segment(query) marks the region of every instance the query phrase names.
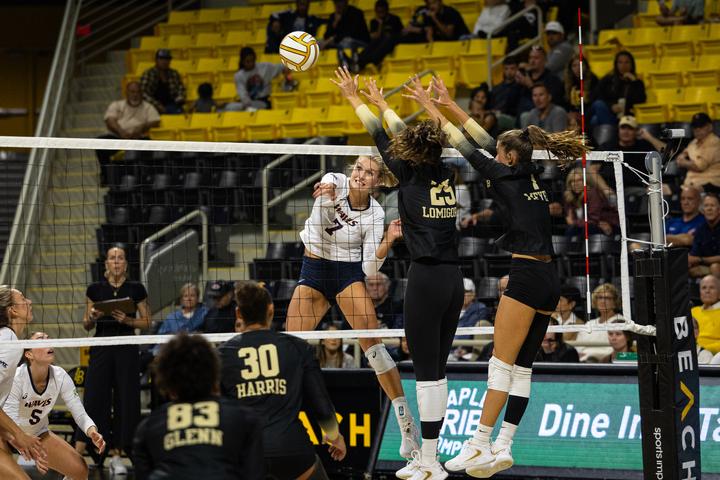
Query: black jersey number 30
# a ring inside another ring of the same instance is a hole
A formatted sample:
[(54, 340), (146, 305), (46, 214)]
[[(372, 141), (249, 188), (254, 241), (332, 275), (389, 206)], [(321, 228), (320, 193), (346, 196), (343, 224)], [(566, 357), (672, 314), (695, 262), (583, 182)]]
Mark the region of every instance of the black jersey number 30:
[(332, 227), (328, 227), (324, 230), (330, 235), (334, 235), (334, 232), (342, 228), (343, 228), (343, 226), (338, 219), (334, 219), (334, 223), (336, 225)]

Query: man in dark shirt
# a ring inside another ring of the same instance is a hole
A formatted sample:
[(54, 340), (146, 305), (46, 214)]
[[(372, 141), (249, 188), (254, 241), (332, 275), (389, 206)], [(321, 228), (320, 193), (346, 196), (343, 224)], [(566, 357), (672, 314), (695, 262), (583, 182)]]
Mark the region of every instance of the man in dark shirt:
[(155, 107), (160, 114), (176, 114), (183, 113), (183, 105), (186, 99), (186, 90), (179, 73), (170, 67), (172, 58), (171, 51), (166, 49), (159, 49), (156, 53), (156, 65), (143, 73), (140, 82), (144, 99)]
[(398, 16), (389, 12), (389, 6), (387, 0), (378, 0), (375, 4), (375, 17), (370, 22), (370, 44), (359, 54), (358, 66), (361, 71), (367, 64), (371, 63), (379, 67), (385, 56), (392, 52), (395, 46), (398, 42), (403, 28), (402, 22)]
[(403, 303), (393, 301), (389, 295), (389, 291), (391, 282), (388, 276), (381, 272), (375, 274), (366, 276), (365, 283), (368, 294), (374, 305), (378, 323), (388, 328), (393, 329), (403, 328)]
[(441, 0), (425, 0), (425, 6), (417, 9), (414, 14), (411, 21), (403, 31), (402, 42), (407, 43), (417, 43), (439, 41), (447, 41), (458, 40), (462, 35), (466, 35), (470, 33), (460, 13), (454, 8), (443, 4)]
[(720, 278), (720, 227), (720, 200), (715, 192), (708, 192), (703, 200), (703, 212), (706, 222), (696, 230), (692, 246), (688, 258), (689, 273), (691, 277), (697, 278), (712, 274)]
[(235, 327), (235, 309), (237, 305), (233, 299), (233, 282), (220, 280), (212, 283), (208, 292), (208, 296), (216, 302), (208, 312), (205, 318), (203, 331), (207, 333), (226, 333), (233, 332)]
[(516, 80), (516, 76), (518, 72), (518, 61), (516, 57), (512, 56), (508, 56), (503, 61), (503, 82), (493, 88), (490, 97), (489, 108), (493, 110), (498, 110), (503, 113), (515, 117), (517, 114), (517, 108), (520, 97), (523, 91), (523, 87)]
[(308, 433), (298, 417), (303, 406), (309, 409), (325, 433), (325, 441), (329, 442), (331, 456), (338, 461), (345, 457), (346, 448), (335, 417), (335, 410), (328, 393), (313, 348), (305, 341), (291, 335), (270, 331), (270, 325), (274, 311), (272, 300), (266, 289), (253, 281), (244, 281), (236, 283), (235, 298), (237, 305), (237, 331), (242, 333), (224, 344), (220, 349), (222, 363), (221, 390), (224, 396), (235, 399), (265, 421), (262, 436), (264, 456), (268, 478), (328, 478), (319, 476), (324, 470), (308, 437)]
[(322, 19), (313, 15), (309, 15), (310, 0), (296, 0), (296, 6), (295, 10), (286, 10), (272, 13), (268, 22), (267, 31), (265, 53), (275, 54), (279, 51), (279, 47), (282, 40), (286, 35), (294, 31), (304, 31), (315, 37), (319, 26), (326, 22)]
[[(333, 0), (335, 11), (329, 16), (327, 29), (322, 42), (320, 42), (320, 48), (336, 48), (338, 52), (339, 63), (348, 65), (352, 63), (353, 67), (358, 64), (358, 49), (366, 47), (370, 41), (370, 37), (363, 11), (353, 6), (349, 5), (348, 0)], [(346, 58), (344, 51), (346, 49), (352, 50), (352, 61)]]
[(520, 100), (518, 106), (518, 114), (530, 110), (535, 107), (532, 100), (532, 88), (534, 84), (541, 83), (545, 84), (549, 91), (555, 104), (564, 107), (565, 105), (565, 96), (563, 84), (561, 80), (545, 68), (547, 58), (545, 50), (541, 46), (537, 45), (531, 48), (528, 59), (528, 64), (526, 69), (519, 69), (516, 80), (523, 88)]
[(190, 336), (182, 332), (160, 349), (155, 365), (155, 378), (160, 389), (172, 401), (153, 411), (137, 428), (134, 441), (133, 460), (136, 478), (140, 480), (167, 478), (181, 480), (264, 479), (260, 418), (230, 399), (219, 398), (219, 359), (213, 347), (199, 335)]

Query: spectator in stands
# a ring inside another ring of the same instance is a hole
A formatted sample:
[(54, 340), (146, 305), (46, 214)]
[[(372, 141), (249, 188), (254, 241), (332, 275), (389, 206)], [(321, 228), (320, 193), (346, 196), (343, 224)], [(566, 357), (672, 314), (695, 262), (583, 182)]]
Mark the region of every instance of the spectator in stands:
[(713, 131), (712, 121), (706, 113), (700, 112), (692, 116), (691, 125), (694, 138), (687, 147), (676, 159), (678, 167), (688, 170), (683, 185), (693, 185), (701, 189), (705, 184), (711, 184), (715, 186), (720, 186), (720, 139)]
[[(605, 151), (614, 151), (621, 150), (624, 152), (635, 152), (646, 153), (654, 150), (661, 151), (665, 148), (666, 144), (654, 136), (644, 128), (638, 128), (638, 123), (634, 116), (630, 115), (623, 115), (618, 122), (618, 134), (617, 139), (601, 144), (598, 149)], [(614, 174), (613, 179), (612, 183), (614, 183)], [(640, 183), (639, 185), (645, 185)]]
[(395, 301), (389, 295), (391, 283), (390, 279), (384, 272), (378, 272), (375, 274), (366, 276), (365, 281), (367, 291), (370, 298), (373, 302), (380, 329), (381, 328), (399, 329), (404, 327), (403, 316), (403, 303)]
[[(320, 42), (320, 48), (337, 48), (340, 63), (350, 65), (354, 71), (358, 72), (358, 50), (367, 46), (370, 42), (370, 37), (363, 11), (349, 4), (348, 0), (333, 0), (335, 11), (329, 16), (327, 29), (324, 36), (324, 40)], [(352, 51), (352, 60), (349, 62), (344, 53), (345, 48)]]
[[(619, 222), (617, 210), (610, 203), (606, 194), (598, 187), (595, 176), (587, 175), (587, 200), (588, 234), (603, 234), (609, 236), (619, 233)], [(567, 225), (566, 236), (570, 238), (585, 234), (583, 199), (583, 179), (581, 167), (576, 167), (567, 175), (564, 197), (566, 221)]]
[(518, 107), (518, 112), (524, 112), (533, 109), (532, 88), (535, 84), (540, 83), (545, 84), (555, 104), (563, 106), (565, 104), (563, 83), (560, 79), (549, 71), (546, 67), (546, 63), (547, 59), (545, 50), (540, 45), (536, 45), (531, 48), (526, 69), (520, 68), (516, 76), (516, 80), (523, 88)]
[(197, 89), (198, 98), (190, 109), (190, 113), (212, 113), (217, 111), (218, 106), (213, 97), (213, 88), (212, 83), (205, 82), (200, 84)]
[(697, 319), (693, 316), (692, 318), (693, 322), (694, 334), (696, 341), (696, 347), (698, 362), (699, 365), (706, 364), (710, 364), (713, 359), (713, 354), (708, 350), (702, 347), (697, 341), (699, 334), (699, 325)]
[[(340, 338), (329, 338), (320, 340), (316, 348), (316, 356), (321, 368), (353, 368), (354, 364), (354, 360), (352, 356), (344, 352), (343, 347), (343, 340)], [(335, 331), (339, 328), (334, 325), (330, 325), (324, 330), (329, 331)]]
[(235, 331), (235, 312), (237, 305), (234, 299), (234, 282), (219, 280), (211, 284), (208, 290), (208, 297), (214, 300), (214, 304), (206, 313), (203, 331), (207, 333), (227, 333)]
[[(551, 317), (556, 321), (558, 325), (575, 325), (585, 323), (583, 319), (575, 314), (575, 309), (577, 302), (581, 300), (581, 295), (579, 290), (575, 287), (567, 285), (561, 286), (560, 298), (556, 310)], [(578, 332), (568, 332), (564, 334), (564, 338), (568, 340), (575, 340)]]
[(701, 22), (704, 17), (704, 0), (672, 0), (670, 7), (667, 0), (658, 0), (660, 8), (660, 15), (656, 17), (656, 22), (662, 26), (686, 24), (696, 24)]
[[(175, 334), (181, 332), (191, 333), (202, 330), (206, 316), (209, 309), (199, 302), (200, 291), (196, 284), (192, 283), (185, 283), (180, 290), (180, 308), (169, 314), (158, 330), (157, 334)], [(159, 350), (160, 344), (154, 348), (154, 355)]]
[[(632, 333), (628, 331), (607, 331), (607, 339), (612, 349), (611, 353), (600, 361), (600, 363), (615, 363), (617, 360), (618, 354), (622, 353), (635, 352), (635, 340)], [(608, 323), (624, 323), (624, 320), (613, 320)]]
[[(616, 320), (624, 321), (622, 315), (618, 313), (621, 306), (620, 296), (615, 286), (609, 283), (605, 283), (596, 287), (592, 294), (592, 307), (598, 312), (599, 316), (588, 321), (587, 325), (593, 327), (601, 324), (612, 323)], [(580, 331), (576, 338), (576, 347), (578, 351), (582, 362), (597, 363), (612, 354), (612, 349), (608, 344), (608, 336), (606, 331), (602, 330), (595, 330), (590, 332)], [(580, 346), (584, 343), (599, 343), (608, 345), (609, 346)]]
[(720, 353), (720, 279), (713, 275), (707, 275), (701, 279), (700, 288), (700, 297), (702, 304), (691, 309), (691, 315), (697, 322), (699, 331), (696, 336), (697, 344), (714, 354)]
[[(472, 327), (479, 326), (480, 320), (487, 320), (489, 316), (488, 308), (484, 303), (476, 301), (476, 286), (472, 279), (468, 278), (463, 278), (464, 296), (464, 300), (459, 319), (458, 327)], [(460, 346), (451, 351), (451, 356), (456, 360), (467, 359), (464, 357), (472, 351), (472, 347), (466, 346)], [(462, 335), (454, 337), (457, 339), (472, 339), (472, 335)]]
[(442, 0), (425, 0), (425, 5), (417, 8), (409, 24), (403, 29), (401, 42), (406, 43), (418, 43), (438, 41), (448, 41), (457, 40), (461, 37), (470, 33), (460, 13), (453, 7), (444, 5)]
[(488, 107), (489, 101), (489, 90), (487, 84), (483, 82), (480, 86), (473, 89), (470, 93), (469, 112), (470, 116), (478, 122), (491, 136), (496, 137), (499, 133), (498, 120), (496, 114)]
[[(563, 336), (565, 335), (560, 332), (546, 332), (540, 348), (537, 354), (536, 361), (543, 362), (575, 363), (579, 362), (579, 356), (577, 350), (573, 347), (565, 343)], [(550, 326), (558, 325), (558, 321), (554, 319), (550, 319)]]
[(699, 190), (692, 186), (682, 187), (680, 202), (682, 216), (667, 219), (665, 223), (666, 235), (667, 242), (677, 246), (691, 247), (693, 243), (694, 237), (696, 230), (706, 223), (705, 218), (700, 211), (701, 196)]
[(313, 36), (317, 36), (317, 31), (319, 26), (325, 23), (323, 19), (309, 14), (310, 0), (296, 0), (295, 5), (295, 10), (289, 9), (271, 13), (267, 27), (265, 53), (277, 54), (283, 38), (288, 34), (294, 31), (303, 31), (308, 33)]
[[(579, 55), (575, 54), (564, 69), (564, 77), (565, 97), (570, 111), (576, 112), (580, 112), (580, 66)], [(583, 62), (584, 94), (584, 100), (586, 105), (590, 105), (594, 102), (595, 91), (599, 81), (597, 77), (593, 72), (588, 61), (584, 57)]]
[(720, 277), (720, 201), (716, 193), (707, 193), (703, 200), (703, 213), (705, 218), (705, 222), (695, 230), (693, 242), (688, 258), (689, 272), (690, 276), (697, 278), (710, 274)]
[[(111, 455), (110, 468), (111, 474), (121, 475), (128, 472), (120, 457), (122, 450), (131, 451), (134, 432), (140, 418), (140, 358), (138, 345), (123, 344), (112, 346), (98, 346), (90, 348), (90, 358), (85, 383), (84, 405), (88, 415), (95, 420), (98, 428), (108, 440)], [(150, 310), (145, 287), (139, 282), (128, 280), (128, 263), (125, 249), (115, 246), (106, 251), (104, 279), (89, 285), (86, 292), (86, 307), (82, 326), (88, 331), (95, 329), (95, 337), (101, 337), (135, 335), (135, 329), (147, 329), (150, 325)], [(117, 307), (108, 315), (102, 311), (97, 303), (129, 298), (135, 311), (128, 313)], [(83, 454), (87, 438), (79, 431), (76, 450)]]
[(536, 125), (548, 132), (553, 133), (561, 132), (565, 130), (567, 126), (567, 112), (561, 107), (553, 103), (553, 98), (549, 91), (545, 83), (536, 83), (532, 88), (532, 96), (534, 108), (528, 112), (523, 113), (520, 117), (521, 128), (525, 128), (529, 125)]
[(393, 348), (389, 348), (388, 351), (393, 359), (397, 362), (411, 360), (411, 358), (406, 338), (402, 336), (399, 340), (399, 345)]
[[(494, 344), (491, 340), (488, 344), (484, 345), (482, 349), (477, 352), (477, 361), (487, 361), (491, 358), (494, 348)], [(509, 275), (505, 275), (499, 279), (497, 285), (497, 293), (498, 303), (507, 288), (509, 280)], [(494, 312), (493, 317), (493, 323), (494, 321), (494, 315), (498, 312)]]
[[(508, 39), (508, 51), (514, 50), (522, 43), (528, 39), (534, 38), (537, 34), (538, 30), (538, 22), (542, 22), (542, 17), (538, 18), (538, 12), (534, 9), (526, 12), (518, 19), (511, 23), (504, 32)], [(524, 0), (522, 1), (516, 0), (511, 2), (511, 15), (515, 14), (524, 9), (538, 4), (538, 0)]]
[(518, 104), (523, 92), (523, 87), (517, 80), (519, 65), (517, 58), (512, 56), (508, 56), (503, 61), (503, 82), (493, 88), (490, 97), (489, 108), (514, 117), (517, 115)]
[(401, 19), (396, 15), (389, 12), (389, 6), (387, 0), (377, 0), (374, 7), (375, 13), (375, 17), (370, 22), (370, 42), (366, 48), (359, 54), (358, 63), (359, 70), (363, 70), (368, 64), (373, 64), (379, 69), (385, 56), (392, 52), (396, 45), (400, 40), (401, 33), (403, 29), (403, 25)]
[(506, 0), (486, 0), (483, 8), (473, 28), (473, 36), (480, 38), (487, 38), (491, 32), (496, 38), (499, 32), (494, 32), (511, 14), (510, 8), (507, 4)]
[(156, 51), (155, 62), (155, 66), (147, 70), (142, 74), (140, 82), (144, 99), (155, 107), (160, 114), (178, 114), (183, 113), (183, 105), (186, 99), (186, 90), (180, 75), (177, 70), (170, 68), (172, 58), (171, 51), (167, 49), (160, 49)]
[(573, 46), (565, 39), (565, 31), (561, 23), (556, 21), (549, 21), (545, 27), (545, 34), (547, 42), (550, 48), (548, 55), (546, 67), (550, 72), (559, 77), (562, 77), (564, 71), (570, 62), (574, 51)]
[(590, 125), (615, 124), (621, 116), (632, 114), (634, 105), (646, 102), (646, 93), (643, 81), (637, 78), (634, 56), (626, 50), (616, 53), (613, 72), (609, 73), (600, 80), (596, 94), (596, 100), (592, 103), (590, 113), (591, 117)]
[[(108, 133), (99, 137), (105, 139), (148, 139), (148, 133), (150, 129), (158, 126), (160, 122), (160, 117), (155, 107), (150, 103), (144, 100), (140, 84), (133, 80), (126, 85), (126, 99), (114, 101), (107, 108), (104, 118)], [(97, 150), (96, 154), (101, 168), (101, 180), (103, 185), (117, 184), (119, 179), (113, 167), (115, 162), (118, 166), (122, 161), (122, 156), (118, 156), (115, 150)]]
[(290, 71), (280, 63), (256, 62), (256, 53), (252, 47), (243, 47), (240, 51), (239, 69), (234, 76), (238, 101), (228, 103), (225, 108), (226, 111), (234, 111), (266, 109), (270, 108), (271, 81), (279, 75), (289, 75)]

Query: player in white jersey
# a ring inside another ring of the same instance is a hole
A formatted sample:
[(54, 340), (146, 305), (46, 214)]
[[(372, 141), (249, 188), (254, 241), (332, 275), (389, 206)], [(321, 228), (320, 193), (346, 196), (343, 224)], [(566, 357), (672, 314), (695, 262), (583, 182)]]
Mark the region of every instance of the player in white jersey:
[[(44, 474), (47, 470), (47, 462), (46, 453), (40, 439), (24, 432), (1, 408), (10, 394), (17, 366), (23, 354), (23, 348), (10, 345), (0, 345), (0, 436), (0, 479), (25, 479), (29, 478), (17, 464), (12, 455), (11, 446), (27, 459), (34, 459), (38, 470)], [(21, 291), (0, 284), (0, 342), (18, 341), (17, 335), (21, 335), (33, 318), (32, 307), (32, 301), (24, 296)]]
[[(378, 323), (373, 303), (365, 288), (364, 275), (375, 274), (382, 265), (394, 241), (403, 235), (399, 221), (392, 222), (384, 235), (384, 211), (371, 194), (376, 187), (393, 186), (398, 182), (379, 157), (360, 156), (356, 161), (349, 176), (337, 173), (327, 173), (317, 185), (313, 194), (316, 202), (300, 236), (306, 246), (300, 278), (289, 305), (287, 316), (287, 331), (314, 330), (329, 308), (331, 301), (335, 300), (352, 327), (356, 329), (377, 329)], [(379, 339), (359, 339), (370, 366), (374, 369), (381, 386), (392, 402), (402, 434), (400, 453), (404, 458), (410, 458), (412, 451), (418, 448), (417, 431), (405, 398), (396, 365)]]
[[(17, 369), (10, 394), (3, 408), (5, 412), (26, 433), (40, 438), (48, 453), (48, 467), (72, 479), (88, 479), (88, 467), (81, 455), (63, 439), (50, 431), (48, 417), (58, 399), (61, 398), (70, 411), (77, 425), (91, 440), (100, 453), (105, 449), (105, 442), (94, 423), (85, 410), (71, 378), (63, 368), (52, 365), (55, 357), (53, 348), (45, 348), (26, 349), (24, 355), (25, 362)], [(47, 333), (37, 332), (32, 335), (31, 339), (48, 339)]]

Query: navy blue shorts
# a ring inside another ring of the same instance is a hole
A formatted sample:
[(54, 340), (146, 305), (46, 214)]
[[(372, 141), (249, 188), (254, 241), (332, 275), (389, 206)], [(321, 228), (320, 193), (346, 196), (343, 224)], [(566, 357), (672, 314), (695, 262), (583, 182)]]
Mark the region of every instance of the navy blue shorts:
[(322, 293), (328, 301), (334, 301), (336, 295), (353, 283), (358, 282), (364, 282), (365, 277), (362, 267), (362, 262), (341, 262), (315, 258), (304, 256), (298, 285), (310, 287)]

